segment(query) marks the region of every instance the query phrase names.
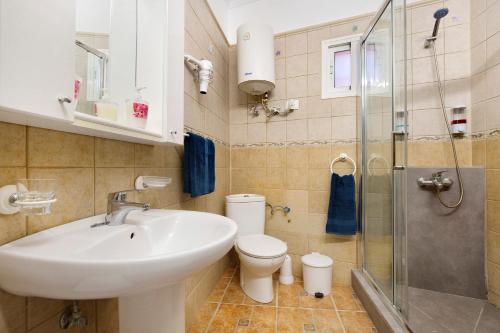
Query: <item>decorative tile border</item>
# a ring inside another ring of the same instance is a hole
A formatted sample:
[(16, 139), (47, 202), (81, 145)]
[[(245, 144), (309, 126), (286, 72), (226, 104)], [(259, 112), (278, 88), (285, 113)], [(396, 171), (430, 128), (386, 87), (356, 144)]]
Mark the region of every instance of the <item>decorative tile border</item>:
[(475, 133), (471, 135), (472, 139), (478, 139), (492, 137), (499, 137), (500, 135), (500, 129), (496, 129), (488, 132), (483, 132)]
[(356, 144), (360, 142), (354, 139), (352, 140), (348, 140), (316, 141), (294, 141), (274, 143), (260, 143), (238, 144), (232, 144), (230, 148), (249, 148), (272, 147), (276, 147), (299, 146), (316, 146), (336, 144)]

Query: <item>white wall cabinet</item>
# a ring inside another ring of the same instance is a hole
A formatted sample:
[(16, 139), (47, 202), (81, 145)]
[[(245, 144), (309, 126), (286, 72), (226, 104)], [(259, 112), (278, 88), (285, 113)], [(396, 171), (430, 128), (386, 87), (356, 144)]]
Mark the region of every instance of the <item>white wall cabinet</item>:
[(49, 119), (68, 121), (73, 121), (73, 109), (71, 104), (58, 102), (59, 97), (73, 98), (74, 67), (74, 46), (75, 6), (73, 1), (61, 0), (0, 0), (0, 105), (12, 112), (19, 112), (26, 116), (39, 115)]
[[(138, 73), (137, 78), (151, 77), (153, 72), (155, 78), (149, 90), (153, 92), (155, 99), (148, 117), (148, 125), (143, 129), (131, 126), (123, 122), (113, 121), (76, 111), (74, 99), (76, 18), (75, 7), (75, 0), (0, 0), (0, 121), (10, 122), (58, 130), (121, 140), (154, 144), (170, 143), (183, 144), (184, 83), (184, 0), (137, 0), (138, 8), (163, 8), (164, 12), (155, 16), (162, 21), (145, 26), (156, 31), (137, 31), (149, 37), (137, 40), (146, 40), (148, 44), (140, 44), (149, 56), (138, 57), (138, 61), (143, 58), (145, 63), (137, 63), (137, 71), (150, 71)], [(71, 102), (60, 102), (58, 98), (69, 98)], [(148, 22), (155, 18), (147, 17)], [(150, 38), (156, 35), (156, 41)]]

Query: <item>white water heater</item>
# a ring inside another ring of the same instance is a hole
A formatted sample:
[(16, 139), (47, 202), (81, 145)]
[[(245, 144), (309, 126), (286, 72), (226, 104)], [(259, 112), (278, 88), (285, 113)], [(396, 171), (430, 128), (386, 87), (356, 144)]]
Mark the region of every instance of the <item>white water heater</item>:
[(252, 95), (261, 95), (272, 90), (275, 86), (274, 46), (274, 39), (272, 27), (262, 24), (248, 23), (240, 26), (237, 30), (237, 48), (238, 70), (238, 87), (243, 91)]

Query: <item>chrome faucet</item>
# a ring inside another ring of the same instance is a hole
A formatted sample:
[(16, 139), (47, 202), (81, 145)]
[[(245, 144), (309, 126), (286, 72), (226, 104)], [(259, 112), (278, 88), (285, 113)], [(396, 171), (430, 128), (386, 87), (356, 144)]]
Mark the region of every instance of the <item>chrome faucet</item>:
[(447, 190), (453, 184), (453, 180), (447, 177), (443, 177), (443, 173), (447, 172), (444, 170), (442, 171), (437, 171), (439, 172), (432, 173), (432, 178), (430, 179), (426, 179), (422, 177), (418, 178), (417, 181), (418, 185), (422, 187), (432, 187), (436, 189), (438, 191)]
[(107, 213), (105, 217), (105, 222), (95, 224), (90, 227), (95, 227), (104, 225), (115, 226), (120, 225), (124, 223), (125, 219), (129, 213), (136, 210), (140, 210), (145, 211), (150, 209), (151, 205), (148, 203), (144, 203), (130, 202), (126, 201), (128, 191), (122, 191), (108, 194)]

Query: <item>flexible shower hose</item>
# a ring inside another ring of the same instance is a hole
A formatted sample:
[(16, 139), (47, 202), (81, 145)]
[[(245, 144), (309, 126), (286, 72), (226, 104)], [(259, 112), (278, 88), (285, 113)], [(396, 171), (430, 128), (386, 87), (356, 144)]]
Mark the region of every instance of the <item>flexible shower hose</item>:
[(438, 61), (435, 46), (435, 41), (433, 40), (430, 44), (432, 48), (433, 52), (435, 68), (437, 79), (440, 100), (442, 112), (444, 117), (447, 129), (451, 142), (452, 149), (455, 163), (455, 167), (459, 185), (460, 195), (458, 201), (454, 203), (450, 204), (444, 202), (441, 196), (441, 190), (438, 188), (436, 188), (436, 194), (440, 203), (444, 206), (448, 208), (456, 208), (460, 206), (463, 200), (464, 195), (464, 191), (461, 173), (458, 161), (456, 149), (454, 140), (445, 106), (442, 86), (440, 77)]

